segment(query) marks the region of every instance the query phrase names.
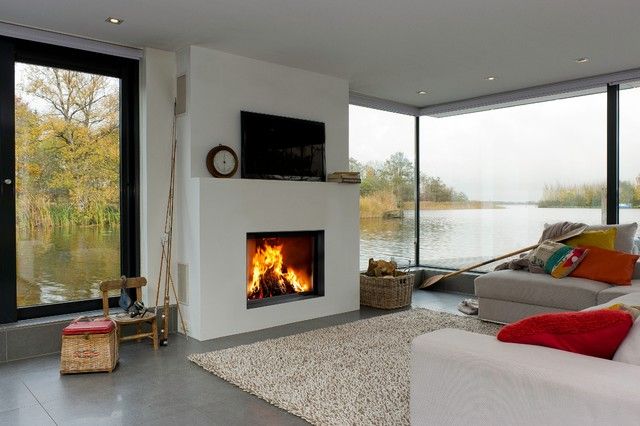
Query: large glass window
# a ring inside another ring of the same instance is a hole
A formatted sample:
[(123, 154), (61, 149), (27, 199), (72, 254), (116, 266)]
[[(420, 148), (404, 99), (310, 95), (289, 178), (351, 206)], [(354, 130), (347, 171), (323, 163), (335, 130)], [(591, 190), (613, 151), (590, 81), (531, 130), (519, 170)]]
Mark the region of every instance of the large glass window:
[[(632, 85), (628, 84), (620, 87), (619, 102), (619, 111), (620, 119), (619, 126), (620, 136), (619, 140), (620, 148), (620, 166), (619, 170), (620, 176), (620, 183), (619, 192), (620, 202), (619, 219), (620, 223), (640, 222), (640, 103), (640, 82)], [(640, 239), (636, 236), (636, 251), (640, 246)]]
[[(441, 118), (420, 117), (420, 264), (454, 269), (491, 258), (537, 242), (545, 223), (572, 221), (593, 224), (603, 223), (606, 194), (606, 94), (601, 93)], [(636, 166), (626, 173), (635, 178), (639, 172)], [(496, 265), (488, 265), (482, 270), (490, 270)]]
[(392, 260), (404, 266), (415, 263), (414, 243), (415, 239), (415, 174), (414, 169), (415, 147), (415, 117), (356, 106), (350, 106), (350, 129), (349, 134), (350, 168), (355, 171), (360, 171), (362, 180), (360, 202), (360, 269), (366, 269), (369, 258)]
[(120, 187), (119, 82), (117, 78), (52, 67), (20, 63), (15, 63), (15, 133), (16, 166), (17, 306), (21, 307), (100, 298), (99, 282), (116, 278), (120, 275)]
[[(26, 41), (0, 37), (0, 130), (0, 252), (3, 260), (0, 264), (0, 323), (35, 317), (101, 308), (102, 304), (99, 283), (103, 280), (139, 274), (139, 236), (137, 162), (137, 107), (138, 61)], [(117, 298), (111, 297), (110, 304), (117, 305)]]

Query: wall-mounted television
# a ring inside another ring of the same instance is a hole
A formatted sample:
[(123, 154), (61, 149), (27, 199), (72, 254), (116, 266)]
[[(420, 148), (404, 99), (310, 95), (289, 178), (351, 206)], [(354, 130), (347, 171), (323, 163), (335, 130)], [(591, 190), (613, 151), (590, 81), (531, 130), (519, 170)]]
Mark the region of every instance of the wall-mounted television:
[(325, 163), (325, 124), (320, 122), (242, 111), (241, 116), (241, 178), (318, 181), (325, 181), (326, 176)]

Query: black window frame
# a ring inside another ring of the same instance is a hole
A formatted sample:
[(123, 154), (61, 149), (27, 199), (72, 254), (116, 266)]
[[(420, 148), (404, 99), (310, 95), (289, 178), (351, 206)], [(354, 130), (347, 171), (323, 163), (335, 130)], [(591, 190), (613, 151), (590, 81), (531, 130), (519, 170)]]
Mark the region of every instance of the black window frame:
[[(66, 47), (0, 36), (0, 179), (15, 179), (15, 62), (61, 68), (118, 78), (120, 82), (120, 238), (121, 274), (128, 276), (139, 276), (140, 266), (139, 143), (139, 64), (138, 60), (92, 52)], [(0, 229), (6, 237), (0, 238), (0, 254), (2, 258), (0, 265), (0, 324), (26, 319), (101, 309), (102, 299), (96, 299), (22, 307), (17, 307), (15, 212), (15, 186), (0, 183)], [(117, 306), (117, 297), (111, 297), (109, 306)], [(13, 261), (6, 258), (13, 253)]]

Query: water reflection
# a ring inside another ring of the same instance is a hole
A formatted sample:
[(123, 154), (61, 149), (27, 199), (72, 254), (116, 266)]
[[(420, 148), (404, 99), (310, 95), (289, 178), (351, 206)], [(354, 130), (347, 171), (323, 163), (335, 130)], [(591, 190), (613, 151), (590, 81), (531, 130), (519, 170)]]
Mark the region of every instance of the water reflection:
[(17, 294), (18, 307), (90, 299), (101, 297), (99, 286), (100, 281), (120, 277), (120, 244), (119, 227), (60, 227), (42, 230), (19, 230), (17, 237)]
[[(545, 223), (552, 223), (562, 221), (583, 222), (589, 224), (601, 224), (602, 214), (601, 209), (575, 208), (539, 208), (535, 205), (504, 205), (494, 209), (420, 210), (420, 264), (455, 269), (495, 257), (537, 242)], [(400, 264), (415, 264), (414, 253), (415, 223), (412, 211), (406, 211), (404, 219), (361, 219), (360, 256), (360, 270), (366, 269), (369, 257), (395, 260)], [(620, 223), (634, 222), (640, 220), (640, 209), (620, 209)], [(479, 269), (485, 271), (493, 269), (495, 263)]]

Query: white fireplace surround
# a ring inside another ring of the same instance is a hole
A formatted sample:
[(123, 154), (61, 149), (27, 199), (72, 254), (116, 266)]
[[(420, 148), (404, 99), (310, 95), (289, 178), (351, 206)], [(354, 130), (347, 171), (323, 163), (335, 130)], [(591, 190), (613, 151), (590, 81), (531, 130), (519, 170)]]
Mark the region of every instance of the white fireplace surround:
[[(359, 237), (358, 217), (352, 213), (357, 207), (359, 186), (314, 182), (292, 182), (253, 180), (222, 180), (199, 178), (197, 182), (200, 205), (199, 233), (200, 259), (200, 284), (188, 298), (198, 304), (191, 303), (190, 310), (197, 309), (199, 313), (191, 312), (191, 324), (200, 325), (199, 330), (192, 326), (192, 335), (201, 340), (260, 329), (359, 309), (358, 265)], [(246, 293), (246, 232), (297, 231), (302, 230), (324, 230), (324, 296), (255, 308), (247, 308)]]
[[(187, 303), (181, 304), (190, 336), (203, 340), (265, 328), (359, 309), (359, 186), (335, 183), (240, 179), (239, 174), (231, 179), (215, 179), (208, 174), (204, 160), (209, 149), (221, 143), (232, 147), (240, 155), (240, 110), (325, 122), (326, 172), (347, 170), (348, 166), (348, 82), (342, 79), (256, 60), (200, 47), (191, 46), (176, 53), (176, 75), (186, 75), (187, 88), (186, 113), (178, 118), (178, 165), (176, 210), (175, 261), (188, 265)], [(324, 230), (324, 296), (247, 309), (246, 290), (246, 234), (254, 232), (305, 231)]]

